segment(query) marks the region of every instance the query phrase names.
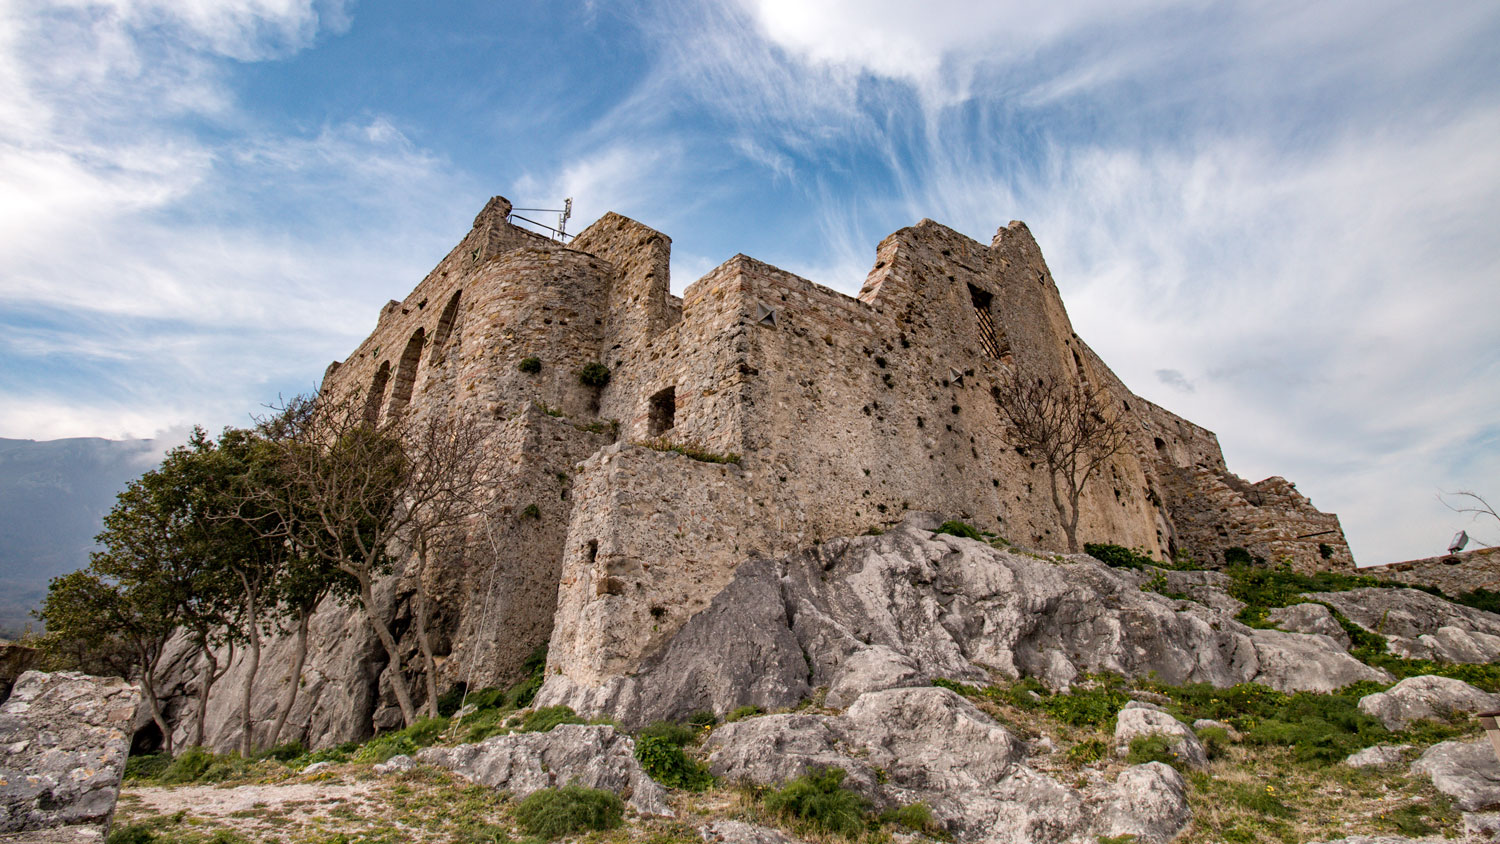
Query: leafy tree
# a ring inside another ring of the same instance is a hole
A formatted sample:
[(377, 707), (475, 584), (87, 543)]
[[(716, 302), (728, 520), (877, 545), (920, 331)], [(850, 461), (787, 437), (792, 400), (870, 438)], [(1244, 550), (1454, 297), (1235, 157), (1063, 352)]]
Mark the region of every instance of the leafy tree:
[(54, 638), (97, 653), (121, 652), (130, 654), (130, 672), (139, 677), (144, 698), (163, 737), (164, 749), (171, 753), (172, 737), (158, 695), (158, 673), (166, 643), (185, 619), (207, 611), (204, 604), (215, 599), (220, 575), (197, 553), (202, 549), (194, 542), (190, 492), (173, 473), (152, 470), (128, 485), (104, 520), (104, 530), (95, 538), (105, 549), (93, 554), (88, 569), (54, 579), (39, 615)]
[(1017, 444), (1028, 453), (1038, 456), (1047, 468), (1051, 498), (1062, 522), (1070, 553), (1078, 552), (1077, 531), (1080, 497), (1088, 482), (1126, 444), (1126, 429), (1122, 418), (1106, 409), (1105, 391), (1048, 377), (1036, 378), (1022, 377), (1018, 374), (994, 388), (991, 393), (997, 405), (1013, 425)]

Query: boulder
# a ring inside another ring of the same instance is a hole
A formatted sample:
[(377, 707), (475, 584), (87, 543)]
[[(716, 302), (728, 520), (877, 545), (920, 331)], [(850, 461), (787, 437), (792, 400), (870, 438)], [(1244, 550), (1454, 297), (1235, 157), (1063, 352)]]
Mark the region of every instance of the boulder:
[(1500, 615), (1448, 601), (1420, 590), (1399, 588), (1372, 587), (1339, 592), (1310, 594), (1306, 597), (1328, 604), (1366, 630), (1386, 636), (1391, 652), (1401, 657), (1479, 664), (1500, 661)]
[(1123, 757), (1127, 754), (1133, 741), (1138, 738), (1159, 735), (1165, 737), (1181, 760), (1191, 768), (1200, 769), (1207, 766), (1207, 755), (1200, 741), (1187, 726), (1153, 704), (1131, 701), (1118, 714), (1116, 720), (1115, 738), (1117, 754)]
[(1187, 800), (1187, 786), (1181, 775), (1171, 767), (1158, 761), (1130, 767), (1120, 774), (1111, 789), (1111, 796), (1099, 811), (1093, 829), (1100, 838), (1133, 835), (1139, 844), (1160, 844), (1172, 840), (1192, 817)]
[[(0, 833), (17, 833), (80, 826), (107, 829), (117, 801), (131, 740), (130, 730), (140, 698), (137, 688), (121, 679), (94, 677), (72, 672), (46, 673), (28, 670), (18, 678), (7, 701), (0, 708)], [(77, 829), (55, 835), (88, 837), (92, 832)]]
[(606, 725), (560, 725), (547, 732), (494, 736), (481, 742), (450, 747), (428, 747), (417, 752), (419, 761), (444, 767), (467, 779), (501, 789), (520, 799), (540, 789), (560, 787), (576, 780), (583, 786), (612, 791), (622, 796), (635, 809), (644, 814), (671, 816), (664, 788), (649, 777), (634, 758), (634, 739)]
[(865, 692), (901, 687), (925, 685), (931, 680), (925, 677), (910, 658), (887, 646), (878, 645), (853, 652), (835, 671), (825, 701), (826, 706), (843, 709)]
[(373, 768), (374, 772), (382, 774), (405, 772), (411, 770), (417, 766), (417, 762), (409, 756), (403, 754), (394, 756), (384, 762), (375, 764)]
[(1141, 842), (1170, 840), (1189, 820), (1181, 778), (1164, 766), (1135, 766), (1111, 783), (1080, 790), (1064, 785), (1025, 765), (1023, 743), (967, 701), (945, 688), (891, 688), (862, 694), (842, 715), (771, 715), (728, 724), (714, 731), (706, 743), (711, 771), (723, 779), (774, 787), (815, 767), (836, 766), (846, 770), (844, 785), (862, 794), (879, 808), (923, 802), (932, 808), (934, 820), (960, 841), (1035, 842), (1091, 841), (1104, 834), (1136, 834)]
[(1500, 807), (1500, 763), (1488, 739), (1473, 742), (1447, 741), (1429, 747), (1410, 767), (1411, 774), (1428, 776), (1438, 790), (1454, 799), (1455, 805), (1462, 811), (1471, 812)]
[(721, 820), (699, 827), (698, 831), (703, 840), (709, 844), (800, 844), (799, 839), (792, 838), (775, 829), (739, 821)]
[(1357, 768), (1376, 767), (1392, 767), (1401, 763), (1405, 752), (1412, 749), (1412, 745), (1377, 745), (1360, 750), (1344, 759), (1345, 766)]
[(1259, 669), (1254, 681), (1284, 692), (1309, 691), (1327, 693), (1360, 681), (1384, 683), (1392, 681), (1394, 677), (1382, 669), (1371, 667), (1349, 655), (1334, 639), (1323, 635), (1310, 635), (1277, 630), (1255, 629), (1250, 634), (1257, 654)]
[(1348, 634), (1333, 616), (1331, 611), (1325, 605), (1314, 603), (1302, 603), (1290, 606), (1272, 609), (1267, 614), (1267, 618), (1281, 629), (1290, 632), (1309, 634), (1326, 635), (1338, 642), (1347, 650), (1353, 642)]
[(1384, 692), (1375, 693), (1361, 698), (1358, 705), (1360, 710), (1380, 720), (1390, 730), (1398, 732), (1418, 720), (1451, 720), (1455, 715), (1500, 709), (1500, 695), (1487, 693), (1458, 679), (1429, 675), (1423, 675), (1403, 680)]
[(680, 718), (706, 708), (722, 714), (751, 703), (766, 710), (791, 708), (821, 685), (830, 689), (829, 703), (847, 707), (860, 693), (941, 678), (986, 683), (995, 671), (1009, 677), (1034, 676), (1053, 689), (1065, 688), (1090, 672), (1154, 677), (1169, 684), (1262, 682), (1284, 691), (1328, 690), (1359, 680), (1391, 681), (1390, 675), (1354, 660), (1339, 643), (1327, 637), (1245, 627), (1213, 595), (1226, 581), (1217, 573), (1177, 573), (1202, 601), (1175, 601), (1140, 588), (1140, 572), (1113, 569), (1086, 555), (1035, 557), (952, 536), (934, 534), (910, 520), (882, 535), (833, 540), (784, 558), (742, 562), (729, 585), (636, 669), (588, 686), (563, 674), (549, 675), (538, 697), (538, 705), (565, 704), (586, 715), (607, 714), (629, 727)]
[(1465, 840), (1473, 842), (1500, 842), (1500, 812), (1474, 812), (1463, 814)]
[(10, 642), (0, 641), (0, 704), (7, 699), (16, 680), (36, 663), (39, 657), (39, 651), (31, 647)]

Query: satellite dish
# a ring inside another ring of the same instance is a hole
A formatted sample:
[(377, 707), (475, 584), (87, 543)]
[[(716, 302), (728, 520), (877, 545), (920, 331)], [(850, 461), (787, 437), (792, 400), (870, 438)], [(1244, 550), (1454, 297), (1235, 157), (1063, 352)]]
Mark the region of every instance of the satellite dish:
[(1460, 530), (1453, 538), (1448, 548), (1448, 553), (1453, 554), (1457, 553), (1463, 549), (1469, 541), (1469, 537), (1465, 530)]

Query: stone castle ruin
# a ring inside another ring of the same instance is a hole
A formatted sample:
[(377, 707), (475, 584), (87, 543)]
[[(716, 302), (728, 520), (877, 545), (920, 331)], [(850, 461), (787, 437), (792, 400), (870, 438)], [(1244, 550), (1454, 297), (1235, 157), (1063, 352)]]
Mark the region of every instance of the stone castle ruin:
[[(1017, 448), (991, 391), (1014, 371), (1101, 388), (1130, 429), (1130, 440), (1084, 491), (1078, 538), (1221, 563), (1230, 547), (1303, 571), (1354, 566), (1336, 516), (1318, 510), (1282, 477), (1251, 484), (1229, 472), (1214, 434), (1132, 393), (1073, 331), (1056, 285), (1027, 226), (1013, 221), (986, 246), (928, 219), (885, 238), (859, 295), (849, 297), (740, 254), (687, 287), (681, 299), (669, 293), (670, 238), (618, 214), (609, 213), (565, 245), (509, 223), (510, 202), (497, 196), (481, 211), (469, 233), (405, 299), (384, 305), (373, 334), (325, 373), (324, 392), (361, 402), (367, 421), (444, 414), (481, 420), (487, 428), (485, 506), (463, 546), (417, 572), (411, 566), (382, 582), (378, 595), (404, 648), (413, 652), (411, 578), (422, 576), (442, 687), (506, 685), (538, 646), (548, 645), (544, 700), (600, 711), (602, 688), (639, 671), (728, 587), (744, 560), (783, 557), (833, 539), (888, 529), (919, 512), (960, 519), (1022, 547), (1055, 552), (1066, 548), (1060, 517), (1047, 494), (1048, 470)], [(303, 691), (289, 720), (310, 743), (343, 741), (401, 723), (390, 692), (385, 654), (357, 613), (328, 602), (314, 615)], [(273, 712), (288, 660), (279, 641), (268, 650), (260, 711)], [(226, 745), (238, 728), (225, 700), (210, 705), (212, 744)], [(603, 366), (610, 376), (602, 386), (585, 383), (579, 373)]]
[[(1024, 546), (1061, 551), (1065, 537), (1046, 490), (1048, 471), (1015, 448), (990, 390), (1013, 369), (1101, 386), (1130, 424), (1132, 441), (1085, 491), (1078, 535), (1169, 556), (1181, 552), (1209, 561), (1234, 545), (1303, 570), (1353, 565), (1340, 525), (1279, 477), (1251, 484), (1228, 472), (1215, 435), (1132, 393), (1073, 331), (1054, 281), (1029, 230), (1019, 221), (1001, 228), (987, 246), (928, 219), (886, 237), (858, 297), (847, 296), (738, 254), (675, 297), (669, 293), (669, 237), (612, 212), (564, 245), (508, 223), (509, 201), (496, 197), (479, 214), (471, 231), (405, 299), (382, 307), (376, 329), (345, 361), (329, 366), (323, 389), (359, 397), (372, 424), (400, 414), (460, 414), (490, 421), (491, 501), (464, 554), (426, 572), (451, 680), (485, 684), (506, 680), (532, 648), (550, 640), (549, 671), (585, 688), (637, 666), (728, 584), (738, 563), (897, 523), (908, 510), (949, 514)], [(670, 444), (739, 460), (712, 464), (660, 449)], [(580, 370), (597, 362), (611, 373), (603, 388), (581, 383)]]

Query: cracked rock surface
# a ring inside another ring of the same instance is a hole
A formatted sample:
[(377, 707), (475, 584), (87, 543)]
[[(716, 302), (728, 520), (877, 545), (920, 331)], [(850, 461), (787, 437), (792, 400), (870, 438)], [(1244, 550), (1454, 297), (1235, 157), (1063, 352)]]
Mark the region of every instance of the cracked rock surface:
[(0, 833), (32, 833), (42, 830), (62, 830), (47, 834), (60, 839), (84, 839), (108, 827), (118, 796), (131, 736), (129, 730), (139, 702), (139, 690), (122, 679), (94, 677), (74, 672), (46, 673), (28, 670), (17, 679), (9, 698), (0, 708)]

